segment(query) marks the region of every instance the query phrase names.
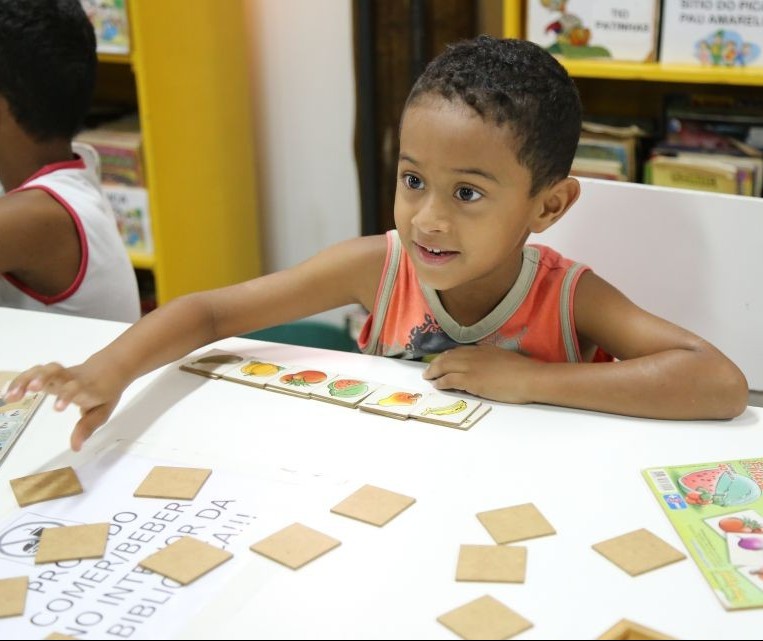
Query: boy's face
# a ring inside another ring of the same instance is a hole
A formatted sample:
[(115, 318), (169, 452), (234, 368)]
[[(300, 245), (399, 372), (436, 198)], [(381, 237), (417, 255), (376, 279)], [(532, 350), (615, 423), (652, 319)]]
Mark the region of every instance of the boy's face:
[(395, 202), (395, 222), (402, 242), (413, 261), (420, 280), (436, 290), (470, 293), (477, 291), (498, 301), (513, 283), (521, 265), (522, 248), (535, 219), (543, 208), (542, 194), (530, 198), (531, 176), (529, 170), (518, 164), (509, 129), (483, 120), (474, 110), (459, 102), (452, 103), (440, 97), (424, 96), (405, 111), (401, 125), (398, 177)]

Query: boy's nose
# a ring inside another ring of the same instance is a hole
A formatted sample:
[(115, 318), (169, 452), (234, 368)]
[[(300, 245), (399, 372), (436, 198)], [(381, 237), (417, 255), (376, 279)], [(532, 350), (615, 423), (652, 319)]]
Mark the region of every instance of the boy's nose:
[(425, 233), (444, 232), (448, 230), (448, 225), (447, 216), (443, 215), (444, 209), (441, 205), (439, 207), (436, 200), (432, 198), (423, 203), (414, 216), (412, 220), (413, 224)]

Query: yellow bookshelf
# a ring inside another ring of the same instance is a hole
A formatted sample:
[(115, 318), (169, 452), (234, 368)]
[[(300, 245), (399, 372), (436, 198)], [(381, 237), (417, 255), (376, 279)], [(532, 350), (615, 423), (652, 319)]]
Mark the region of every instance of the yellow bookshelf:
[(133, 99), (139, 112), (154, 248), (153, 255), (131, 253), (134, 267), (152, 271), (159, 305), (191, 291), (227, 285), (261, 274), (256, 192), (254, 140), (247, 28), (246, 0), (129, 0), (130, 48), (129, 55), (99, 54), (98, 98)]

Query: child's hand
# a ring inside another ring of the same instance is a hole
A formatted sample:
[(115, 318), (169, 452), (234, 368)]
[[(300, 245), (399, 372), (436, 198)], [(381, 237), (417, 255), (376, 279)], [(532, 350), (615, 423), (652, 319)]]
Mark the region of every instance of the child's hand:
[(21, 400), (27, 392), (43, 392), (56, 397), (54, 409), (61, 412), (72, 403), (80, 407), (81, 417), (76, 424), (71, 436), (71, 446), (74, 451), (79, 451), (84, 441), (91, 436), (93, 432), (106, 422), (116, 406), (123, 390), (114, 379), (95, 368), (90, 368), (87, 364), (66, 368), (57, 363), (50, 363), (43, 366), (36, 366), (18, 375), (11, 383), (4, 397), (8, 403)]
[(431, 380), (436, 389), (453, 389), (462, 390), (479, 397), (508, 403), (527, 403), (534, 402), (529, 388), (533, 373), (542, 364), (527, 357), (498, 347), (481, 345), (459, 347), (447, 351), (436, 357), (425, 371), (422, 377)]

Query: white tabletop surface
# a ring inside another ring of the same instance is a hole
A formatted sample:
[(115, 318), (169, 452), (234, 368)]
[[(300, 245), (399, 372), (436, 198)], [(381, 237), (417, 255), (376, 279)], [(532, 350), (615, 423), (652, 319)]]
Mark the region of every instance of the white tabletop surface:
[[(328, 479), (326, 494), (333, 502), (284, 507), (284, 526), (295, 519), (342, 540), (342, 546), (296, 571), (254, 554), (213, 600), (191, 605), (179, 638), (453, 639), (458, 637), (435, 620), (439, 615), (488, 593), (534, 623), (519, 639), (594, 639), (623, 617), (682, 639), (759, 639), (763, 628), (763, 609), (729, 612), (722, 607), (691, 558), (633, 578), (591, 549), (594, 543), (644, 527), (684, 552), (685, 548), (640, 474), (644, 468), (763, 456), (763, 411), (751, 406), (735, 421), (679, 422), (637, 419), (537, 405), (517, 406), (492, 403), (493, 410), (469, 431), (389, 418), (316, 401), (301, 399), (188, 374), (173, 364), (139, 379), (129, 388), (109, 423), (77, 455), (68, 450), (68, 437), (78, 411), (53, 412), (51, 398), (43, 404), (0, 468), (0, 518), (18, 511), (8, 480), (69, 464), (76, 469), (119, 438), (159, 457), (182, 458), (182, 451), (196, 452), (187, 463), (225, 464), (240, 471), (280, 470), (299, 479)], [(19, 370), (49, 360), (73, 365), (117, 336), (124, 324), (0, 308), (0, 370)], [(495, 543), (475, 515), (479, 512), (533, 502), (556, 529), (557, 534), (518, 543), (528, 548), (527, 578), (524, 584), (455, 582), (459, 545)], [(383, 358), (231, 338), (212, 347), (297, 364), (313, 364), (349, 375), (427, 391), (431, 386), (421, 378), (422, 365)], [(380, 529), (328, 512), (335, 502), (366, 482), (414, 497), (417, 503)]]

